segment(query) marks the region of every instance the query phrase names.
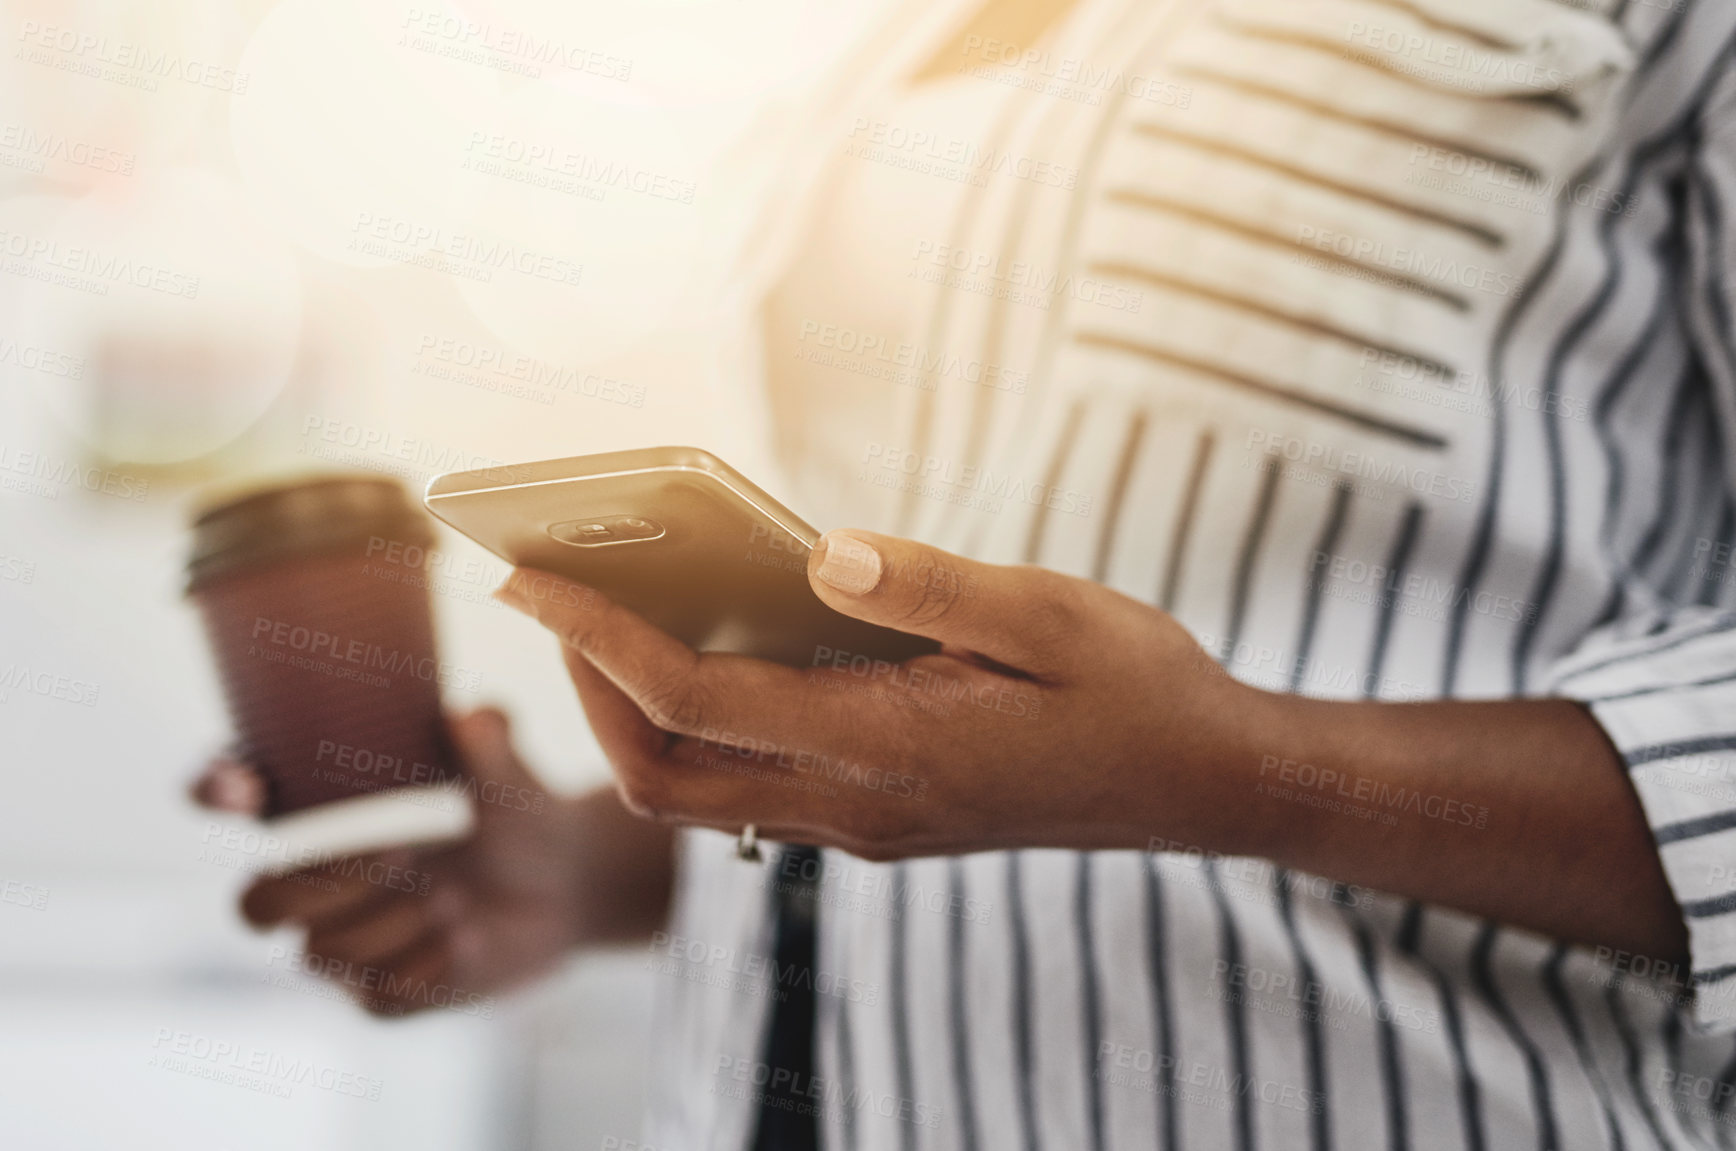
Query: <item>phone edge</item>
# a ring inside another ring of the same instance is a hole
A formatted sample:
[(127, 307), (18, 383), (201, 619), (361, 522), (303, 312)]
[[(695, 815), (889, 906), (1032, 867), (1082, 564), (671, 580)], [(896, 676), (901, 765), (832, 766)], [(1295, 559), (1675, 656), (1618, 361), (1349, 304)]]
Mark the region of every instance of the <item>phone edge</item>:
[[(424, 507), (440, 521), (470, 537), (439, 512), (438, 502), (467, 495), (645, 473), (677, 471), (703, 475), (719, 483), (783, 527), (810, 549), (816, 545), (821, 534), (795, 513), (714, 454), (691, 446), (667, 446), (534, 461), (523, 464), (446, 473), (432, 477), (425, 486), (422, 499)], [(614, 466), (528, 480), (499, 481), (499, 473), (527, 469), (555, 468), (584, 461), (594, 466), (610, 459), (627, 465), (629, 460), (644, 460), (637, 466)]]

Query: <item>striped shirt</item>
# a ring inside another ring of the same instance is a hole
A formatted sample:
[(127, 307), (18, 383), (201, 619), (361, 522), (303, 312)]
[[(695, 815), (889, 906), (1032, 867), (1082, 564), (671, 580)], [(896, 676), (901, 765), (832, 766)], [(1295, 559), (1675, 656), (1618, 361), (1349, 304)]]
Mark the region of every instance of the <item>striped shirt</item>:
[[(821, 523), (889, 529), (991, 562), (1033, 562), (1098, 581), (1172, 612), (1234, 676), (1270, 689), (1348, 700), (1563, 695), (1587, 701), (1624, 758), (1690, 930), (1691, 970), (1556, 942), (1444, 909), (1155, 838), (1149, 853), (1027, 850), (877, 865), (824, 851), (819, 906), (817, 1065), (804, 1085), (833, 1149), (1710, 1147), (1736, 1144), (1736, 515), (1731, 496), (1736, 380), (1727, 213), (1736, 200), (1736, 5), (1726, 0), (1083, 0), (1036, 53), (966, 39), (957, 76), (840, 102), (792, 252), (763, 301), (764, 374), (794, 503)], [(650, 1143), (659, 1149), (743, 1148), (770, 1068), (760, 1055), (768, 1005), (792, 975), (767, 963), (779, 864), (742, 865), (722, 835), (687, 835), (660, 1013)], [(1469, 796), (1401, 794), (1335, 781), (1274, 751), (1265, 780), (1277, 797), (1387, 823), (1448, 819), (1472, 842), (1493, 814)]]

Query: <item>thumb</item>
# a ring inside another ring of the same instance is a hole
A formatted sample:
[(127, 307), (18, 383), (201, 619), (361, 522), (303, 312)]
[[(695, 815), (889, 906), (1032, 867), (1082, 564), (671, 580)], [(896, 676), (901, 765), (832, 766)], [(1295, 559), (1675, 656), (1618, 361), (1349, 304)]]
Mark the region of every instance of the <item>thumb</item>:
[(1068, 586), (1078, 582), (1037, 567), (992, 565), (966, 559), (911, 540), (854, 529), (828, 532), (810, 554), (808, 570), (812, 589), (828, 606), (851, 617), (930, 638), (980, 654), (1013, 669), (1040, 675), (1054, 669), (1058, 643), (1078, 637), (1077, 590)]
[(261, 775), (242, 761), (225, 756), (212, 761), (189, 787), (189, 793), (195, 802), (209, 809), (246, 815), (259, 818), (267, 805), (267, 787)]

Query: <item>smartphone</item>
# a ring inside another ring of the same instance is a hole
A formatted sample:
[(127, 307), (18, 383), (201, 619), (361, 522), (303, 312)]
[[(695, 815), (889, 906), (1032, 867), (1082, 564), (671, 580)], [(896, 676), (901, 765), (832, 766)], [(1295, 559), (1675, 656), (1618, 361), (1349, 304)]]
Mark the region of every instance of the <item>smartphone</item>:
[(813, 593), (806, 573), (809, 553), (820, 537), (817, 531), (716, 456), (692, 447), (658, 447), (446, 474), (430, 480), (423, 501), (434, 515), (510, 563), (562, 575), (599, 591), (697, 650), (733, 652), (799, 667), (834, 664), (840, 654), (896, 662), (939, 649), (935, 642), (836, 613)]

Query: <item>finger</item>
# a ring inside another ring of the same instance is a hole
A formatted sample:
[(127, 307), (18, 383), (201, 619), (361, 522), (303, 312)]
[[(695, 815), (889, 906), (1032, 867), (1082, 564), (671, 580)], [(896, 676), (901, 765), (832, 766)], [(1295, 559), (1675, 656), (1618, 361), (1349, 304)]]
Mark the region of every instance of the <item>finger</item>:
[(390, 875), (389, 869), (402, 866), (408, 855), (401, 851), (384, 855), (346, 858), (327, 865), (259, 879), (242, 896), (241, 908), (244, 918), (256, 928), (266, 928), (288, 921), (307, 923), (346, 914), (370, 900), (392, 892), (376, 881), (381, 874)]
[(524, 769), (517, 758), (512, 740), (510, 721), (504, 712), (496, 708), (484, 707), (452, 719), (449, 728), (460, 755), (471, 774), (480, 778), (500, 779), (523, 773)]
[(818, 596), (837, 611), (872, 623), (936, 639), (946, 645), (979, 653), (1007, 669), (1034, 675), (1051, 674), (1071, 664), (1070, 655), (1078, 649), (1084, 616), (1079, 599), (1089, 585), (1036, 567), (992, 565), (970, 560), (909, 540), (855, 529), (827, 533), (809, 556), (809, 582)]
[(190, 786), (190, 794), (194, 801), (207, 808), (255, 817), (261, 816), (265, 805), (266, 789), (263, 778), (249, 766), (231, 758), (223, 757), (212, 761)]
[[(566, 648), (566, 660), (591, 726), (615, 773), (618, 791), (626, 808), (641, 817), (684, 823), (733, 820), (735, 826), (769, 817), (774, 808), (767, 798), (776, 788), (763, 782), (755, 787), (734, 788), (708, 777), (724, 774), (744, 778), (777, 768), (779, 755), (768, 745), (744, 759), (735, 748), (704, 740), (673, 735), (653, 726), (626, 695), (576, 651)], [(774, 806), (784, 819), (796, 814), (782, 803)]]
[(514, 742), (510, 721), (505, 713), (495, 708), (482, 708), (455, 719), (450, 725), (452, 737), (468, 773), (477, 780), (540, 793), (541, 782), (520, 757)]
[(656, 818), (659, 813), (645, 801), (638, 789), (627, 782), (660, 761), (678, 737), (660, 730), (648, 720), (635, 704), (582, 655), (571, 647), (562, 646), (563, 657), (592, 731), (615, 773), (618, 793), (625, 807), (640, 818)]
[(676, 738), (653, 724), (630, 698), (574, 648), (563, 646), (562, 654), (587, 719), (607, 758), (615, 764), (658, 758), (668, 751)]
[(619, 796), (628, 810), (641, 817), (664, 820), (687, 817), (700, 800), (703, 781), (694, 778), (693, 764), (706, 753), (706, 743), (667, 732), (654, 725), (632, 700), (576, 650), (564, 648), (564, 657), (592, 729), (614, 771)]
[[(750, 795), (731, 797), (735, 802), (716, 805), (719, 810), (677, 816), (664, 820), (677, 826), (709, 829), (739, 837), (746, 824), (753, 824), (760, 843), (800, 844), (841, 849), (864, 858), (879, 859), (887, 842), (888, 829), (895, 825), (889, 813), (866, 810), (854, 811), (821, 808), (784, 814), (768, 809), (777, 805), (772, 794), (762, 787)], [(723, 807), (745, 807), (763, 810), (765, 814), (745, 818), (739, 814), (729, 814)]]
[[(755, 831), (757, 844), (764, 849), (772, 844), (803, 845), (822, 847), (836, 847), (848, 850), (848, 846), (834, 830), (818, 824), (812, 825), (777, 824), (752, 821)], [(680, 821), (680, 826), (712, 830), (731, 836), (739, 841), (746, 824), (724, 820), (690, 819)]]
[(450, 984), (452, 963), (445, 933), (432, 930), (398, 953), (382, 960), (377, 966), (391, 977), (377, 980), (372, 989), (355, 991), (355, 1000), (369, 1013), (382, 1018), (397, 1018), (453, 1003), (456, 997)]
[(430, 929), (426, 907), (419, 898), (396, 895), (371, 906), (365, 915), (347, 915), (331, 922), (317, 921), (310, 925), (305, 950), (311, 954), (366, 965), (374, 965), (411, 945)]
[(892, 774), (852, 757), (820, 755), (791, 757), (785, 749), (758, 747), (733, 748), (682, 740), (661, 760), (647, 767), (639, 778), (621, 780), (623, 790), (631, 790), (665, 822), (709, 827), (734, 833), (751, 822), (765, 838), (847, 847), (876, 842), (907, 799), (882, 793), (875, 784)]
[[(799, 739), (803, 731), (830, 730), (823, 721), (839, 711), (842, 701), (811, 686), (804, 671), (729, 653), (698, 653), (631, 611), (594, 592), (543, 573), (518, 570), (496, 594), (504, 601), (537, 619), (603, 673), (659, 730), (713, 739), (725, 731), (743, 731), (757, 738)], [(549, 595), (527, 594), (530, 587), (550, 588)]]

